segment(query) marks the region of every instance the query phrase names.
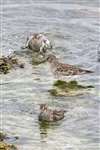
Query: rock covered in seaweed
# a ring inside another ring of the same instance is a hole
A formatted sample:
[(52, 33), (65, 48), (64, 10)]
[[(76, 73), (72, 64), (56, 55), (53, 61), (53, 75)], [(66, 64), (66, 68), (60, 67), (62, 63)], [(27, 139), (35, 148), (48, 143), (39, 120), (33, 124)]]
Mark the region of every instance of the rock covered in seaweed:
[(4, 56), (3, 55), (0, 59), (0, 75), (1, 73), (5, 74), (9, 73), (10, 70), (17, 67), (22, 68), (24, 68), (24, 63), (21, 63), (17, 57), (13, 54), (12, 55)]
[(50, 91), (49, 89), (50, 94), (54, 96), (72, 96), (79, 95), (90, 90), (91, 88), (95, 88), (94, 87), (90, 85), (88, 86), (78, 84), (78, 82), (73, 80), (74, 81), (65, 82), (67, 81), (58, 80), (54, 82), (53, 87)]

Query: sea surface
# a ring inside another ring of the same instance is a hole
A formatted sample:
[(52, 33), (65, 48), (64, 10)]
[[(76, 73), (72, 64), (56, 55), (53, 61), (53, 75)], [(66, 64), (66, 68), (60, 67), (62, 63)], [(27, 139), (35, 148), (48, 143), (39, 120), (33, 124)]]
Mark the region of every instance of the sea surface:
[[(1, 99), (0, 106), (1, 119), (0, 126), (2, 130), (11, 136), (17, 136), (20, 138), (16, 140), (9, 139), (8, 143), (9, 142), (17, 145), (19, 150), (99, 150), (100, 148), (99, 142), (100, 142), (99, 126), (100, 120), (99, 114), (100, 95), (99, 90), (100, 82), (99, 78), (100, 62), (98, 62), (98, 55), (100, 39), (100, 19), (99, 13), (100, 13), (98, 0), (1, 0), (0, 10), (1, 24), (0, 45), (1, 55), (7, 55), (13, 50), (19, 53), (25, 62), (25, 68), (23, 69), (12, 70), (9, 74), (5, 75), (0, 75), (0, 95)], [(53, 43), (53, 49), (51, 52), (55, 54), (59, 59), (60, 61), (71, 64), (77, 65), (84, 68), (89, 69), (94, 71), (94, 74), (82, 76), (81, 79), (77, 77), (77, 81), (85, 85), (92, 85), (95, 87), (92, 93), (84, 93), (83, 95), (71, 97), (55, 97), (51, 96), (48, 90), (52, 88), (54, 78), (49, 68), (48, 63), (44, 63), (36, 66), (32, 66), (30, 59), (23, 51), (21, 47), (24, 43), (27, 36), (34, 32), (38, 32), (45, 33)], [(49, 106), (64, 109), (67, 111), (63, 120), (57, 123), (44, 127), (38, 122), (39, 106), (42, 103), (47, 103)]]

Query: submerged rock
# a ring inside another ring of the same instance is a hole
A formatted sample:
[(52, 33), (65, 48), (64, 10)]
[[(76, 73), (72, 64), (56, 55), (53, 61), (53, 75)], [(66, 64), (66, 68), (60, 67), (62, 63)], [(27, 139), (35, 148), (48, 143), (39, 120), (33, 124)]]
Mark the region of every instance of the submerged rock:
[(34, 65), (38, 65), (42, 63), (46, 62), (46, 57), (38, 54), (39, 53), (34, 53), (32, 56), (32, 64)]
[(1, 73), (5, 74), (9, 73), (9, 71), (13, 68), (19, 67), (20, 68), (24, 68), (24, 63), (19, 62), (18, 58), (13, 54), (10, 56), (4, 56), (0, 58), (0, 75)]
[(16, 146), (12, 144), (8, 144), (4, 142), (0, 142), (0, 150), (18, 150)]
[(0, 141), (3, 141), (5, 139), (7, 135), (5, 133), (1, 132), (0, 133)]
[(10, 140), (14, 141), (18, 139), (20, 138), (17, 136), (8, 136), (5, 132), (4, 134), (1, 130), (0, 132), (0, 141), (5, 141), (10, 139)]
[(78, 82), (73, 80), (74, 81), (65, 82), (67, 81), (58, 80), (56, 81), (55, 81), (53, 85), (53, 89), (49, 90), (50, 94), (54, 96), (72, 96), (82, 94), (82, 93), (87, 91), (92, 88), (94, 88), (94, 87), (90, 85), (88, 86), (86, 86), (78, 84)]

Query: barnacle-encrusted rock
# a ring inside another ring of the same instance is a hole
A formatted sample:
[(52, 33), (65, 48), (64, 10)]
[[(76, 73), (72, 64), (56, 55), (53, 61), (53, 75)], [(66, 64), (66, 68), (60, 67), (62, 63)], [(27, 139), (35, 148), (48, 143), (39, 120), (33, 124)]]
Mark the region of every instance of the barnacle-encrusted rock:
[(16, 146), (12, 144), (8, 144), (4, 142), (0, 142), (0, 150), (18, 150)]
[(72, 96), (82, 94), (82, 93), (87, 91), (92, 88), (94, 88), (94, 87), (90, 85), (88, 86), (86, 86), (78, 84), (78, 82), (73, 80), (74, 81), (65, 82), (67, 81), (58, 80), (56, 81), (55, 81), (53, 85), (53, 89), (52, 89), (48, 91), (52, 94), (50, 95), (57, 96)]
[(9, 73), (9, 72), (12, 68), (21, 67), (19, 68), (24, 68), (24, 64), (19, 62), (18, 58), (14, 55), (10, 55), (12, 56), (2, 56), (0, 59), (0, 73), (4, 73), (5, 74)]

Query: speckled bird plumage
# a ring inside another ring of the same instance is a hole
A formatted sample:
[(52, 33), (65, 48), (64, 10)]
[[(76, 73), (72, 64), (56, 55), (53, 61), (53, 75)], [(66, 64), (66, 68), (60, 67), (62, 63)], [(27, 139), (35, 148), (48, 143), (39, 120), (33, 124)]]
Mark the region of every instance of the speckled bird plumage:
[(89, 70), (83, 69), (82, 69), (74, 65), (67, 64), (61, 63), (60, 63), (56, 57), (57, 56), (52, 55), (48, 55), (47, 60), (49, 63), (51, 67), (51, 71), (52, 70), (54, 74), (67, 76), (80, 75), (81, 75), (89, 73), (93, 73), (94, 72)]
[(42, 104), (41, 103), (40, 108), (39, 121), (46, 121), (51, 122), (58, 121), (64, 118), (64, 115), (65, 111), (63, 110), (57, 110), (49, 109), (47, 105), (46, 104)]

